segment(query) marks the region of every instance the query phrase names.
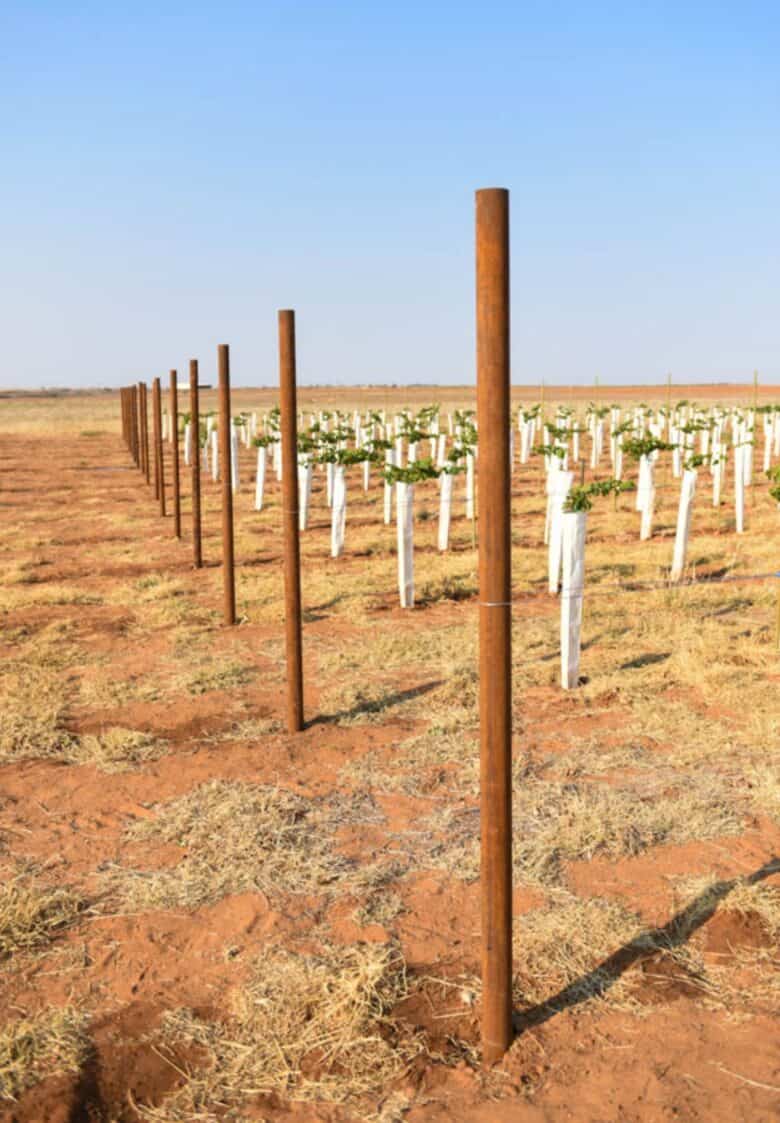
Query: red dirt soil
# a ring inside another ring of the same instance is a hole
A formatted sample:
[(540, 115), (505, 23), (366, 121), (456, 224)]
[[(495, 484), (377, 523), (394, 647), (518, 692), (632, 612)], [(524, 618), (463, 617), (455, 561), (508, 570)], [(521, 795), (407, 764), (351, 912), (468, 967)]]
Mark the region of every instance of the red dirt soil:
[[(648, 972), (642, 1018), (591, 1005), (528, 1019), (503, 1065), (487, 1078), (456, 1050), (451, 1038), (478, 1044), (478, 1014), (435, 986), (415, 992), (397, 1013), (400, 1019), (427, 1030), (432, 1053), (440, 1046), (449, 1063), (420, 1059), (396, 1089), (408, 1096), (407, 1123), (534, 1123), (685, 1120), (689, 1123), (769, 1123), (780, 1118), (780, 1037), (776, 1023), (762, 1014), (735, 1020), (701, 1003), (687, 988)], [(275, 908), (262, 893), (244, 893), (194, 911), (86, 916), (58, 939), (52, 952), (0, 973), (2, 1009), (31, 1012), (70, 1002), (90, 1010), (92, 1051), (80, 1075), (47, 1078), (0, 1111), (1, 1123), (63, 1123), (138, 1119), (133, 1103), (159, 1104), (181, 1077), (148, 1039), (165, 1011), (187, 1006), (203, 1013), (220, 1009), (225, 992), (242, 977), (251, 956), (272, 943), (305, 942), (318, 924), (328, 922), (333, 942), (382, 941), (389, 935), (379, 924), (360, 926), (344, 903), (326, 907), (317, 898)], [(132, 864), (133, 852), (121, 835), (132, 820), (150, 815), (150, 806), (216, 778), (279, 783), (312, 798), (333, 793), (341, 766), (372, 751), (390, 752), (409, 726), (312, 724), (297, 738), (271, 732), (259, 744), (236, 740), (204, 745), (204, 736), (252, 715), (283, 719), (283, 686), (265, 649), (282, 638), (277, 627), (249, 623), (240, 627), (241, 644), (253, 651), (258, 675), (248, 687), (167, 701), (129, 701), (102, 709), (74, 709), (68, 727), (79, 734), (110, 724), (151, 731), (169, 741), (167, 754), (134, 770), (108, 776), (93, 767), (34, 761), (0, 767), (0, 832), (6, 856), (39, 862), (54, 883), (73, 886), (94, 901), (99, 889), (95, 872), (114, 862)], [(118, 585), (153, 571), (174, 575), (209, 609), (219, 610), (218, 586), (191, 570), (189, 544), (176, 542), (115, 434), (91, 439), (63, 438), (56, 445), (38, 438), (4, 437), (1, 464), (3, 521), (29, 524), (31, 543), (40, 536), (58, 542), (32, 550), (50, 563), (39, 572), (46, 585), (62, 581), (103, 602), (13, 609), (5, 613), (4, 628), (37, 631), (56, 620), (73, 621), (81, 649), (110, 658), (117, 680), (144, 673), (171, 658), (164, 628), (137, 649), (124, 635), (131, 608), (111, 598)], [(666, 924), (675, 908), (667, 877), (715, 869), (724, 878), (756, 870), (777, 852), (777, 832), (755, 830), (735, 840), (655, 849), (635, 859), (575, 863), (568, 873), (578, 892), (616, 895), (638, 911), (648, 924)], [(413, 978), (479, 973), (479, 886), (422, 868), (397, 884), (404, 906), (393, 926)], [(367, 863), (382, 855), (434, 805), (433, 796), (375, 795), (384, 818), (375, 824), (344, 824), (338, 844)], [(240, 1118), (279, 1121), (340, 1121), (356, 1117), (343, 1107), (293, 1104), (262, 1096)], [(709, 923), (707, 954), (727, 955), (735, 945), (762, 946), (764, 938), (755, 918), (722, 914)], [(537, 690), (527, 723), (566, 721), (553, 688)], [(305, 626), (307, 642), (328, 641), (349, 625), (324, 612)], [(120, 565), (100, 552), (116, 536), (125, 538), (127, 557)], [(315, 714), (322, 684), (307, 667), (307, 710)], [(104, 514), (119, 510), (133, 517), (132, 528), (112, 529)], [(171, 865), (180, 855), (174, 846), (158, 846), (153, 861)], [(231, 634), (217, 624), (214, 649), (230, 651)], [(89, 683), (92, 670), (87, 663), (70, 668), (78, 683)], [(517, 893), (520, 932), (532, 893)], [(397, 613), (399, 629), (415, 629), (416, 616)], [(279, 552), (261, 553), (279, 567)], [(6, 564), (29, 560), (19, 553)]]

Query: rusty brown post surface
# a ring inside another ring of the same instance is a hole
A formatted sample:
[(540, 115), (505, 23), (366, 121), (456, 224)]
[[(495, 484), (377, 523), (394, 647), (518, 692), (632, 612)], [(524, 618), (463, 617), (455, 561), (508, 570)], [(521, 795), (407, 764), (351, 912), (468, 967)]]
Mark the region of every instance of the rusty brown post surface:
[(234, 560), (232, 485), (231, 476), (231, 422), (230, 399), (229, 349), (227, 344), (220, 344), (218, 348), (219, 407), (219, 466), (221, 483), (222, 507), (223, 582), (224, 602), (224, 619), (227, 624), (232, 625), (236, 622)]
[(159, 380), (155, 378), (152, 382), (152, 446), (154, 485), (154, 492), (155, 498), (159, 503), (160, 489), (160, 463), (161, 439), (160, 429), (161, 421), (158, 415)]
[(181, 538), (181, 516), (180, 493), (179, 464), (178, 408), (177, 370), (170, 370), (170, 423), (172, 427), (171, 432), (172, 478), (173, 508), (174, 534), (177, 538)]
[(303, 729), (303, 688), (301, 607), (297, 451), (297, 430), (295, 314), (291, 309), (278, 312), (280, 375), (280, 422), (282, 445), (282, 494), (285, 573), (285, 612), (287, 679), (287, 723), (289, 732), (297, 732)]
[(153, 383), (154, 440), (155, 444), (155, 463), (156, 467), (155, 476), (156, 480), (155, 495), (159, 502), (159, 512), (162, 518), (166, 513), (164, 471), (164, 453), (162, 435), (162, 405), (161, 382), (159, 378), (154, 378)]
[(140, 425), (139, 398), (138, 386), (133, 385), (133, 435), (135, 459), (136, 466), (140, 469), (141, 465), (141, 448)]
[(149, 452), (149, 444), (147, 387), (145, 382), (139, 382), (139, 393), (141, 413), (142, 469), (146, 479), (147, 484), (151, 484), (151, 476)]
[(198, 360), (190, 360), (189, 369), (190, 416), (191, 436), (191, 470), (192, 506), (193, 562), (196, 568), (202, 567), (201, 519), (200, 468), (199, 421)]
[(137, 392), (137, 388), (134, 384), (130, 389), (131, 427), (131, 446), (134, 462), (138, 467), (139, 463), (139, 449), (140, 443), (138, 437), (138, 415)]
[(144, 472), (147, 484), (152, 487), (152, 461), (149, 456), (149, 388), (145, 382), (141, 382), (141, 396), (144, 400), (143, 410), (141, 408), (141, 423), (144, 427)]
[(481, 884), (483, 1004), (482, 1013), (483, 1060), (490, 1065), (501, 1058), (512, 1042), (511, 695), (511, 566), (509, 431), (510, 421), (509, 192), (498, 188), (476, 191), (477, 409), (479, 432), (479, 598), (481, 785)]

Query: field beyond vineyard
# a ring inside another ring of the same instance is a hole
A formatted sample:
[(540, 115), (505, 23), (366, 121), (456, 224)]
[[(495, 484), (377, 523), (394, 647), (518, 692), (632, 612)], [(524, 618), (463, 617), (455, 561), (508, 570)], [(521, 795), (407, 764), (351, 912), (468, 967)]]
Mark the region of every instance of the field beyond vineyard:
[[(364, 493), (359, 468), (350, 469), (344, 555), (332, 559), (323, 474), (315, 470), (309, 530), (301, 533), (306, 730), (286, 735), (280, 489), (270, 470), (264, 510), (253, 510), (254, 449), (242, 448), (235, 508), (237, 627), (223, 627), (219, 486), (203, 473), (203, 570), (191, 568), (188, 470), (182, 466), (183, 541), (177, 541), (121, 440), (117, 394), (0, 399), (1, 653), (0, 672), (0, 1122), (191, 1123), (213, 1120), (342, 1123), (610, 1123), (776, 1121), (780, 1116), (780, 655), (779, 644), (780, 513), (758, 464), (747, 500), (745, 534), (736, 535), (731, 484), (716, 509), (706, 484), (696, 494), (685, 582), (668, 585), (680, 484), (660, 461), (653, 538), (642, 543), (632, 494), (611, 496), (588, 514), (581, 687), (564, 693), (559, 686), (559, 599), (548, 594), (542, 457), (513, 473), (515, 993), (518, 1036), (504, 1063), (487, 1072), (480, 1064), (477, 563), (472, 522), (455, 506), (449, 553), (438, 553), (435, 482), (416, 485), (414, 610), (398, 607), (395, 526), (384, 526), (378, 473)], [(474, 405), (464, 388), (321, 389), (299, 388), (299, 409)], [(665, 402), (665, 388), (546, 388), (547, 402)], [(752, 387), (674, 387), (674, 399), (751, 404)], [(232, 409), (267, 409), (278, 400), (271, 390), (237, 390)], [(539, 401), (536, 386), (513, 389), (515, 404)]]

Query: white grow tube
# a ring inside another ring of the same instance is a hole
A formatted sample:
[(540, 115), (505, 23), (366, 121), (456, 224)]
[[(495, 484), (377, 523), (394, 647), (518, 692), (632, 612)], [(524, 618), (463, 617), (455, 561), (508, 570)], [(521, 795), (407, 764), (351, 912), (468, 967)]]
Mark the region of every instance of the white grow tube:
[(584, 587), (584, 560), (587, 513), (581, 512), (567, 512), (562, 515), (562, 555), (563, 575), (561, 605), (561, 685), (564, 690), (576, 688), (579, 678), (582, 612)]
[(212, 478), (215, 482), (219, 479), (219, 457), (218, 434), (217, 430), (212, 430), (211, 435), (211, 442), (212, 464), (211, 470)]
[(334, 467), (333, 498), (331, 517), (331, 556), (335, 558), (340, 557), (343, 552), (345, 531), (346, 509), (346, 485), (345, 466), (337, 463)]
[(401, 482), (397, 482), (396, 489), (397, 540), (399, 592), (400, 604), (402, 608), (411, 608), (414, 604), (413, 543), (413, 485)]
[(256, 477), (255, 500), (255, 510), (259, 511), (263, 508), (267, 455), (267, 448), (264, 446), (258, 446), (257, 451), (257, 466)]
[(549, 498), (548, 563), (548, 589), (551, 595), (557, 595), (561, 571), (564, 507), (567, 496), (573, 483), (574, 473), (570, 471), (557, 471), (550, 484), (555, 488)]
[(684, 573), (690, 529), (692, 510), (696, 487), (697, 471), (690, 469), (686, 469), (683, 474), (680, 495), (672, 564), (670, 576), (672, 581), (679, 581)]
[(234, 494), (238, 491), (240, 482), (239, 477), (239, 433), (237, 427), (231, 426), (231, 489)]
[(736, 533), (744, 533), (745, 487), (745, 473), (744, 469), (746, 444), (737, 444), (734, 449), (734, 454), (735, 508)]
[(312, 464), (304, 458), (299, 458), (298, 470), (299, 492), (299, 530), (304, 532), (308, 527), (308, 517), (312, 486)]

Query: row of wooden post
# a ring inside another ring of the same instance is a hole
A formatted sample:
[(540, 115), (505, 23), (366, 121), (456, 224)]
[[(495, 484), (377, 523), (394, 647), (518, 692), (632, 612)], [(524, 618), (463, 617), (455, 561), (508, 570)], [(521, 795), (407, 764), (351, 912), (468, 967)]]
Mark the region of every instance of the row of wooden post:
[[(509, 201), (507, 190), (492, 188), (476, 192), (477, 411), (480, 435), (479, 506), (479, 573), (482, 962), (483, 995), (482, 1024), (483, 1057), (488, 1064), (501, 1058), (512, 1041), (512, 1017), (511, 588), (510, 486), (509, 439), (510, 426)], [(287, 723), (290, 733), (303, 729), (303, 697), (297, 431), (295, 312), (286, 309), (278, 313), (282, 463), (282, 508), (285, 567), (285, 616), (287, 672)], [(236, 623), (231, 466), (230, 370), (228, 345), (218, 346), (219, 419), (225, 623)], [(142, 383), (122, 390), (123, 435), (135, 463), (150, 483), (150, 467), (146, 385)], [(201, 537), (198, 362), (190, 360), (190, 421), (194, 442), (192, 461), (192, 521), (194, 566), (202, 566)], [(154, 378), (152, 393), (155, 491), (161, 515), (166, 515), (160, 381)], [(174, 534), (181, 538), (176, 371), (171, 372), (170, 411), (173, 428), (172, 471)]]
[[(288, 680), (287, 723), (290, 733), (303, 730), (303, 690), (300, 563), (298, 532), (297, 423), (295, 336), (295, 316), (290, 309), (279, 312), (279, 348), (282, 431), (283, 494), (282, 505), (285, 552), (285, 603)], [(159, 377), (152, 381), (152, 457), (155, 471), (151, 475), (146, 382), (121, 389), (122, 435), (134, 461), (155, 493), (161, 517), (166, 517), (166, 497), (162, 423), (162, 395)], [(231, 448), (230, 358), (228, 345), (220, 344), (217, 352), (219, 411), (218, 425), (222, 526), (223, 614), (226, 625), (237, 623), (236, 603)], [(194, 447), (191, 462), (192, 524), (193, 565), (202, 568), (198, 360), (189, 361), (190, 424)], [(177, 371), (170, 371), (170, 398), (173, 517), (174, 536), (181, 538), (181, 496), (180, 492)]]

